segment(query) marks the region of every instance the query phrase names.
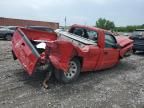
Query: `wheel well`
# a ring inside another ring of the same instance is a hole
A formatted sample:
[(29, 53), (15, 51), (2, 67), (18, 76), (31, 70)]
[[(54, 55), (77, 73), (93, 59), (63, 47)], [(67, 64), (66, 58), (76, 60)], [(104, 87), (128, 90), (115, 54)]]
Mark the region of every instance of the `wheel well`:
[(72, 58), (75, 58), (79, 60), (80, 62), (81, 68), (83, 64), (83, 58), (79, 56), (75, 56)]

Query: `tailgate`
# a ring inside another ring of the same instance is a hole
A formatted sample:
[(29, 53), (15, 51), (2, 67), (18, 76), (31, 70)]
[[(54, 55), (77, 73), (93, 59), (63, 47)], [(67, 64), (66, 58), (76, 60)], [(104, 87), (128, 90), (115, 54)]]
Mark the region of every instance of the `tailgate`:
[(40, 55), (31, 42), (28, 38), (20, 28), (18, 28), (14, 34), (12, 40), (12, 49), (15, 55), (20, 62), (23, 67), (27, 72), (29, 75), (33, 75), (32, 74), (34, 71), (36, 67), (36, 65), (40, 57)]

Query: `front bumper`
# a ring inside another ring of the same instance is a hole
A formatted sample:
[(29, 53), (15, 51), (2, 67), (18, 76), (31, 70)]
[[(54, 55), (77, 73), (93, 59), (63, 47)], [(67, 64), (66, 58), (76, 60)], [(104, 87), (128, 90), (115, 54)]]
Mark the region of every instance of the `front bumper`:
[(4, 38), (4, 34), (1, 34), (0, 32), (0, 38)]
[(144, 51), (144, 44), (134, 44), (133, 49), (135, 50)]

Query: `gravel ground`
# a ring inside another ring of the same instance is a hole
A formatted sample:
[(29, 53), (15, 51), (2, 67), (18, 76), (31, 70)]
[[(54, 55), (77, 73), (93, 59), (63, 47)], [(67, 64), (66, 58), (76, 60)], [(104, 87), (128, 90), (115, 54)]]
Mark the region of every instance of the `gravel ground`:
[(75, 82), (71, 84), (62, 84), (58, 82), (53, 77), (50, 81), (50, 89), (46, 90), (47, 89), (42, 88), (41, 83), (44, 77), (43, 72), (37, 72), (34, 76), (30, 77), (25, 73), (18, 61), (13, 61), (11, 53), (11, 43), (6, 41), (1, 40), (0, 43), (0, 107), (3, 108), (42, 108), (99, 108), (144, 108), (144, 53), (138, 53), (122, 60), (118, 65), (110, 69), (106, 70), (88, 73), (81, 73), (79, 79)]

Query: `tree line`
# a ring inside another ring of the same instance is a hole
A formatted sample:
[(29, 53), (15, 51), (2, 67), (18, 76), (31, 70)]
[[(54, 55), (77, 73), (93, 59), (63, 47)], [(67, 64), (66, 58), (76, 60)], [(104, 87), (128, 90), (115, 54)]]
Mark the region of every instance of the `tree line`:
[(108, 20), (104, 18), (99, 18), (96, 22), (96, 27), (108, 30), (110, 30), (118, 32), (132, 32), (137, 29), (144, 29), (144, 24), (140, 25), (134, 25), (123, 27), (116, 27), (113, 21)]

